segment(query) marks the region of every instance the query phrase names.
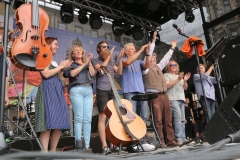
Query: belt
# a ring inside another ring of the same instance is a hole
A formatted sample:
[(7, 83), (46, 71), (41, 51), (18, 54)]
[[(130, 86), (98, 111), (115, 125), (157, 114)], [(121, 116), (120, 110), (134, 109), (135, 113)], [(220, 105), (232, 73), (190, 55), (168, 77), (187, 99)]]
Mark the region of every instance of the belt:
[(161, 92), (158, 92), (158, 94), (165, 94), (167, 92), (165, 91)]

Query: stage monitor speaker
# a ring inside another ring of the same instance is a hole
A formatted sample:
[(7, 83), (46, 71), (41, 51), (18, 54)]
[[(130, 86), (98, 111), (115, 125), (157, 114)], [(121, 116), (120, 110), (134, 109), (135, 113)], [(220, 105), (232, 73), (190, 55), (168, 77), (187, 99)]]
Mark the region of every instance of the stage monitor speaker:
[(212, 144), (217, 142), (223, 139), (229, 134), (235, 133), (236, 132), (240, 130), (240, 84), (238, 84), (227, 96), (215, 112), (214, 114), (207, 125), (204, 131), (204, 136), (208, 143)]
[(221, 85), (224, 87), (237, 84), (240, 83), (240, 69), (239, 71), (240, 65), (239, 61), (240, 57), (240, 47), (233, 48), (233, 45), (240, 44), (240, 36), (226, 43), (226, 45), (222, 55), (219, 59), (219, 63), (221, 74)]

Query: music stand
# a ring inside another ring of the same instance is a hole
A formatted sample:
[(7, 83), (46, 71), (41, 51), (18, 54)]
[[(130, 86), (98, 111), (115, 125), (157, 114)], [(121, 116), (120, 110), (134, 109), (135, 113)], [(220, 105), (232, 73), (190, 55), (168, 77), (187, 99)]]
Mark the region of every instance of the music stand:
[[(159, 143), (161, 147), (162, 148), (163, 148), (160, 137), (156, 129), (154, 120), (153, 107), (153, 102), (152, 100), (157, 98), (158, 96), (157, 94), (153, 93), (148, 93), (144, 94), (139, 94), (132, 97), (131, 100), (138, 101), (136, 102), (143, 101), (151, 101), (150, 105), (149, 108), (150, 106), (150, 111), (151, 119), (154, 131), (156, 136), (158, 137)], [(138, 102), (137, 105), (137, 111), (139, 107), (139, 106)]]

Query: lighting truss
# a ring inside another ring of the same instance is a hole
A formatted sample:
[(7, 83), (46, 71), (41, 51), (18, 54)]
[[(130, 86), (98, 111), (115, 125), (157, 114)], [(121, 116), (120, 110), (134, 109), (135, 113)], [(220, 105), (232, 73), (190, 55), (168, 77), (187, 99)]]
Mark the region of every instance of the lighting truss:
[[(134, 24), (142, 26), (144, 28), (157, 30), (161, 30), (161, 24), (142, 18), (138, 16), (135, 16), (131, 14), (106, 6), (102, 4), (97, 3), (89, 0), (59, 0), (59, 1), (67, 3), (71, 3), (75, 8), (85, 8), (91, 11), (101, 13), (105, 19), (105, 17), (111, 17), (115, 19), (123, 19)], [(180, 11), (184, 12), (186, 10), (190, 8), (198, 8), (197, 2), (193, 0), (187, 1), (186, 3), (186, 0), (177, 0), (175, 1)], [(49, 3), (56, 5), (62, 5), (58, 3), (51, 0)], [(166, 3), (170, 0), (160, 0), (160, 3)], [(40, 0), (42, 1), (46, 3), (46, 0)]]

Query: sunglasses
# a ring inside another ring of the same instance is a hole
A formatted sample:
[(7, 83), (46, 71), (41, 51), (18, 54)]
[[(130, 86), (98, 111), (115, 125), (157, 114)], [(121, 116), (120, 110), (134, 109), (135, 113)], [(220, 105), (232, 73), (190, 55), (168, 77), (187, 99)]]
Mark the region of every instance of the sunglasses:
[(109, 46), (101, 46), (101, 48), (105, 48), (104, 49), (106, 48), (109, 49)]
[(170, 64), (170, 66), (177, 66), (177, 64)]

